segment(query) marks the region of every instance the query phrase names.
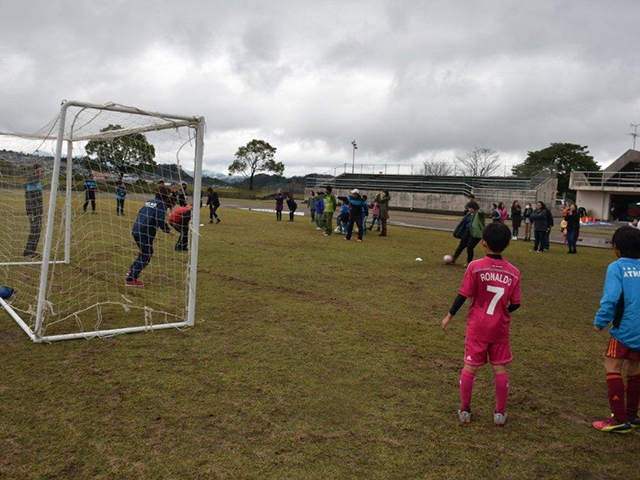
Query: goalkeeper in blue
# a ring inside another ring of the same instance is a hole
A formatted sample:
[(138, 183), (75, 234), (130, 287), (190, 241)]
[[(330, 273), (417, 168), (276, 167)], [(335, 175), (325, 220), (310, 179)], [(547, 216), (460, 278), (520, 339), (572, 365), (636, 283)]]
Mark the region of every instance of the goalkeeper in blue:
[(132, 235), (135, 241), (139, 251), (139, 255), (132, 264), (126, 276), (125, 285), (135, 287), (141, 287), (145, 284), (137, 278), (150, 262), (153, 255), (153, 244), (158, 229), (162, 230), (166, 233), (171, 233), (171, 229), (165, 220), (166, 210), (173, 206), (173, 201), (170, 190), (165, 185), (159, 185), (155, 198), (146, 201), (145, 205), (141, 208), (132, 229)]
[[(611, 416), (605, 420), (593, 422), (595, 428), (604, 432), (621, 433), (629, 433), (635, 428), (640, 428), (640, 420), (638, 416), (638, 408), (640, 400), (640, 230), (630, 226), (624, 226), (617, 229), (612, 238), (613, 251), (617, 259), (608, 266), (605, 279), (605, 283), (599, 309), (595, 315), (594, 326), (595, 331), (602, 331), (610, 324), (610, 338), (605, 354), (604, 364), (606, 375), (607, 391)], [(626, 389), (622, 373), (624, 368), (626, 372)]]

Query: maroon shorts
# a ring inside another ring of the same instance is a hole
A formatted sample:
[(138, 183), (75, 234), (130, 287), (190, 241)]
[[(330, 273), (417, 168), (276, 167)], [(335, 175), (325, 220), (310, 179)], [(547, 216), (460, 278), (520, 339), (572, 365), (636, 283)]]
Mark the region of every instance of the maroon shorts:
[(609, 343), (607, 348), (605, 352), (605, 356), (610, 358), (623, 359), (635, 361), (640, 361), (640, 351), (630, 349), (621, 343), (614, 337), (610, 337)]
[(509, 342), (493, 343), (489, 343), (466, 339), (465, 342), (465, 350), (464, 363), (470, 366), (481, 366), (486, 364), (487, 360), (493, 365), (506, 365), (512, 362), (513, 358), (510, 348)]

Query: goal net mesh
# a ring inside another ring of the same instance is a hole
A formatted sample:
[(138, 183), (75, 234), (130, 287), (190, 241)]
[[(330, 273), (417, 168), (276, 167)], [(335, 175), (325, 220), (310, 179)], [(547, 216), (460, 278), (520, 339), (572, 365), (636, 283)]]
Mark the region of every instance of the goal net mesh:
[[(126, 111), (72, 105), (42, 129), (32, 134), (0, 133), (0, 181), (2, 185), (3, 227), (0, 231), (0, 285), (6, 285), (16, 290), (9, 304), (38, 339), (69, 335), (98, 336), (133, 327), (144, 329), (186, 321), (189, 309), (192, 262), (198, 257), (196, 252), (175, 249), (179, 235), (173, 228), (170, 235), (159, 229), (154, 242), (152, 259), (140, 277), (145, 287), (132, 287), (125, 284), (126, 274), (139, 252), (132, 236), (132, 227), (144, 202), (154, 198), (161, 180), (180, 197), (186, 190), (185, 200), (198, 212), (199, 198), (193, 203), (194, 185), (193, 172), (199, 172), (196, 135), (200, 119), (187, 117), (174, 118), (123, 107)], [(29, 207), (29, 199), (41, 189), (41, 217)], [(46, 268), (44, 294), (41, 294), (42, 270)], [(61, 145), (60, 163), (56, 165), (56, 150)], [(193, 243), (194, 223), (190, 224), (189, 239)], [(64, 140), (58, 143), (58, 137), (62, 132)]]

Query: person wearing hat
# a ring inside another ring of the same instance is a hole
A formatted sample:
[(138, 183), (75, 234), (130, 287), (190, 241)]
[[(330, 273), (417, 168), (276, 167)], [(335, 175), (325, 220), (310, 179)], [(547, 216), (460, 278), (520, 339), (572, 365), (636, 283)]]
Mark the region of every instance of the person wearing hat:
[(349, 196), (345, 197), (340, 196), (338, 199), (349, 204), (349, 218), (345, 240), (350, 240), (353, 232), (354, 223), (358, 228), (358, 233), (357, 242), (361, 242), (362, 240), (364, 228), (363, 223), (363, 209), (366, 202), (361, 196), (358, 188), (351, 191)]
[(132, 235), (139, 251), (138, 256), (131, 266), (126, 275), (125, 286), (143, 287), (144, 283), (138, 280), (138, 277), (150, 262), (153, 255), (153, 243), (158, 229), (162, 229), (166, 233), (171, 233), (171, 229), (165, 221), (166, 211), (173, 206), (173, 202), (170, 191), (165, 185), (159, 185), (155, 198), (146, 201), (145, 205), (141, 208), (132, 229)]

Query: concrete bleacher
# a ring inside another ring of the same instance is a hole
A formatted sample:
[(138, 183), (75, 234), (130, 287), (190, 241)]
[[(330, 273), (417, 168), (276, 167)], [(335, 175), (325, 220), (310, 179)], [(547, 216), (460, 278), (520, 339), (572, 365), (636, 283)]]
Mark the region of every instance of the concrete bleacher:
[(383, 189), (394, 193), (394, 206), (411, 210), (418, 209), (430, 211), (460, 211), (470, 194), (474, 195), (483, 208), (494, 202), (503, 202), (509, 206), (515, 199), (524, 204), (541, 200), (551, 205), (555, 200), (555, 190), (557, 183), (555, 175), (543, 174), (532, 178), (504, 177), (435, 176), (343, 173), (335, 177), (320, 176), (307, 178), (305, 189), (308, 194), (312, 190), (320, 190), (322, 186), (331, 185), (337, 194), (345, 195), (355, 187), (370, 198)]

